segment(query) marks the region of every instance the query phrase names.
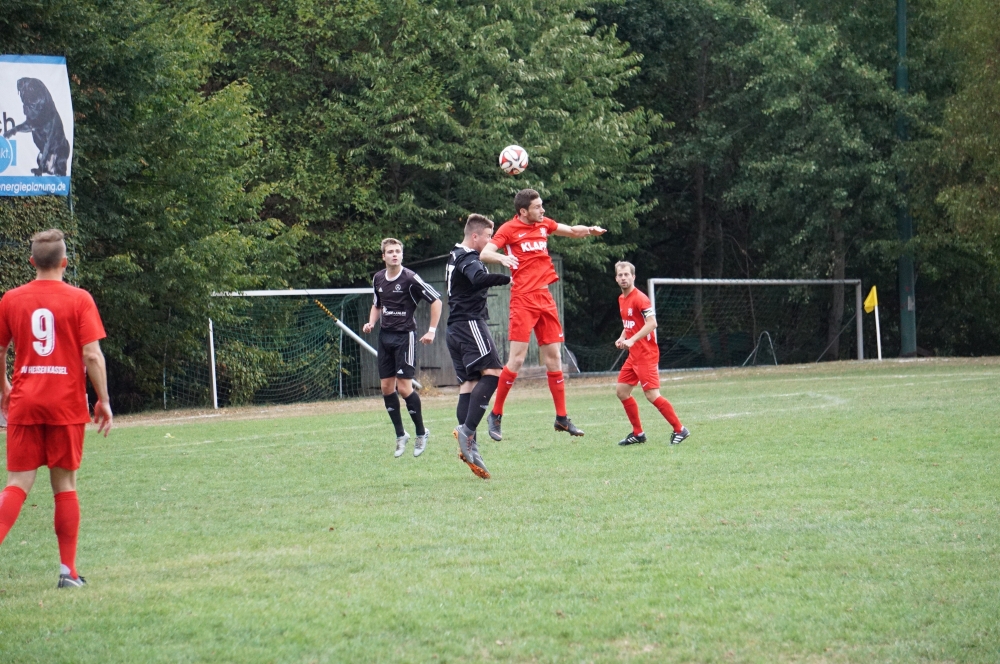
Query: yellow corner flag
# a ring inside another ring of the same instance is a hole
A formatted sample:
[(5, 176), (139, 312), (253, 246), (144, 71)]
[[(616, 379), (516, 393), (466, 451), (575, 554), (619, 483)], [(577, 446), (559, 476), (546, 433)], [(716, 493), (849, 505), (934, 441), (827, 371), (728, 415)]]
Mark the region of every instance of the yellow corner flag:
[(864, 301), (864, 309), (866, 313), (871, 313), (878, 305), (878, 301), (876, 288), (877, 287), (873, 286), (869, 294)]

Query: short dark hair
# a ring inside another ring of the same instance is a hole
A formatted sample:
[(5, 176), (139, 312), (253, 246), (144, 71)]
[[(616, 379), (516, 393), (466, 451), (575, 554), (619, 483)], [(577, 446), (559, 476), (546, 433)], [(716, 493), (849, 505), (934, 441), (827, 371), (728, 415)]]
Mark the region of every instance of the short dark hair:
[(51, 229), (34, 234), (31, 239), (31, 253), (36, 269), (49, 270), (59, 267), (62, 259), (66, 257), (66, 248), (63, 231), (56, 229)]
[(387, 237), (381, 241), (381, 253), (384, 254), (386, 250), (387, 246), (394, 245), (398, 245), (403, 250), (403, 246), (402, 242), (395, 238)]
[(472, 234), (481, 232), (487, 228), (492, 229), (494, 228), (494, 222), (485, 216), (478, 214), (470, 214), (467, 219), (464, 229), (464, 233), (466, 237), (470, 237)]
[(529, 208), (533, 200), (540, 198), (540, 194), (536, 190), (530, 189), (522, 189), (515, 195), (514, 200), (515, 214), (520, 214), (520, 210)]

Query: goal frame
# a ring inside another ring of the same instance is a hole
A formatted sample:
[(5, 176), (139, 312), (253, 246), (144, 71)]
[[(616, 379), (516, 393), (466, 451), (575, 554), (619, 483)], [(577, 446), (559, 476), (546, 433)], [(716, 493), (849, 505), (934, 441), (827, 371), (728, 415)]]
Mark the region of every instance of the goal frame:
[[(296, 296), (349, 295), (373, 295), (372, 287), (362, 288), (303, 289), (269, 290), (255, 290), (211, 293), (211, 297), (273, 297)], [(218, 409), (218, 395), (213, 321), (209, 317), (208, 324), (208, 333), (210, 360), (210, 377), (213, 405), (213, 409)], [(378, 352), (353, 330), (336, 317), (331, 315), (336, 325), (370, 354), (377, 356)], [(414, 379), (414, 386), (419, 389), (423, 387)]]
[(659, 285), (672, 286), (832, 286), (841, 285), (848, 286), (853, 285), (855, 289), (856, 312), (857, 360), (864, 360), (863, 336), (862, 305), (862, 281), (858, 279), (702, 279), (680, 278), (649, 278), (647, 282), (647, 289), (652, 309), (656, 312), (655, 286)]

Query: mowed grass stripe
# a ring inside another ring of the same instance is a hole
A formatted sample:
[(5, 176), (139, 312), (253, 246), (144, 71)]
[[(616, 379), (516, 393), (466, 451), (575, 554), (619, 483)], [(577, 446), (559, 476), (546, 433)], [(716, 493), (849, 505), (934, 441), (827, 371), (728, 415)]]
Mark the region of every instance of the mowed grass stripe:
[(582, 440), (553, 432), (547, 391), (520, 385), (511, 393), (502, 443), (480, 443), (495, 480), (480, 482), (455, 457), (452, 401), (426, 398), (432, 438), (423, 457), (392, 459), (392, 429), (381, 409), (247, 420), (190, 420), (118, 429), (106, 440), (89, 436), (80, 489), (84, 515), (79, 563), (92, 584), (81, 592), (56, 592), (50, 494), (41, 482), (0, 552), (0, 661), (694, 661), (996, 661), (1000, 651), (998, 565), (997, 362), (868, 363), (689, 374), (662, 387), (695, 435), (679, 446), (668, 446), (669, 428), (637, 392), (650, 443), (622, 449), (615, 444), (629, 428), (611, 385), (569, 383), (570, 414), (588, 433)]

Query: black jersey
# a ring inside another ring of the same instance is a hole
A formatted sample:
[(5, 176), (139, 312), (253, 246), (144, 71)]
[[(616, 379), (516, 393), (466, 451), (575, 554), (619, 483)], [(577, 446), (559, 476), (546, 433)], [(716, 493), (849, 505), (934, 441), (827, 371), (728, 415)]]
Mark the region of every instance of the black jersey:
[(373, 276), (374, 306), (381, 308), (380, 321), (380, 330), (387, 332), (410, 332), (416, 330), (416, 323), (414, 315), (418, 302), (422, 299), (430, 303), (440, 299), (440, 294), (411, 270), (404, 267), (394, 280), (387, 279), (385, 268)]
[(457, 243), (450, 253), (446, 273), (449, 312), (448, 325), (457, 321), (488, 320), (487, 299), (487, 289), (492, 286), (508, 284), (511, 280), (510, 276), (497, 273), (490, 273), (480, 259), (480, 253)]

